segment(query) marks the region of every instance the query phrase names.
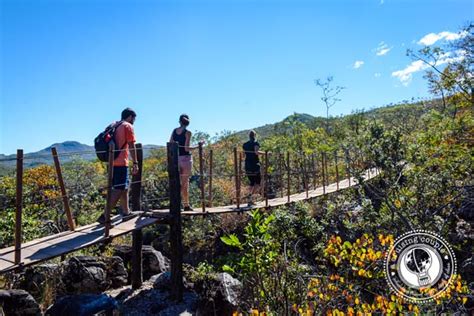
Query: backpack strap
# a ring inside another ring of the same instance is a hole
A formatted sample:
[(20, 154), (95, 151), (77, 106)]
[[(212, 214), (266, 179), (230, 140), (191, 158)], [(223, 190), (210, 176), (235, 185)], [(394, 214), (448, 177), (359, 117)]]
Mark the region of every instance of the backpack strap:
[[(113, 131), (113, 137), (115, 143), (115, 137), (116, 129), (121, 125), (125, 122), (124, 121), (120, 121), (117, 123), (112, 127)], [(122, 149), (126, 146), (127, 142), (125, 142), (119, 150), (124, 150)]]

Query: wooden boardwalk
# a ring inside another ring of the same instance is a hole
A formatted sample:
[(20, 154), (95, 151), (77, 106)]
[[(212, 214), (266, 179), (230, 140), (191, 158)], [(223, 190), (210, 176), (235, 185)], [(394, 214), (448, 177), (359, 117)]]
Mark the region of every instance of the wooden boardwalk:
[[(21, 244), (21, 259), (18, 265), (14, 263), (14, 258), (15, 250), (13, 246), (6, 248), (0, 250), (0, 274), (24, 266), (32, 265), (103, 242), (109, 241), (113, 238), (124, 235), (147, 226), (159, 223), (166, 223), (169, 213), (168, 209), (162, 210), (154, 210), (140, 215), (125, 222), (120, 222), (118, 215), (111, 220), (115, 224), (110, 230), (110, 234), (108, 238), (104, 237), (104, 226), (98, 223), (91, 224), (86, 226), (78, 227), (73, 231), (68, 231), (38, 239), (25, 243)], [(189, 212), (182, 212), (182, 216), (195, 216), (199, 215), (244, 212), (259, 208), (265, 208), (265, 201), (261, 201), (252, 207), (242, 207), (238, 210), (235, 205), (224, 206), (209, 208), (204, 212), (196, 210)], [(295, 194), (290, 196), (290, 203), (309, 199), (337, 191), (337, 184), (333, 183), (324, 188), (320, 187), (315, 189)], [(288, 196), (268, 200), (268, 208), (277, 207), (288, 203)], [(358, 183), (353, 177), (350, 181), (346, 179), (339, 182), (339, 190), (342, 190)], [(365, 176), (366, 180), (375, 176), (375, 170), (371, 170), (371, 173), (367, 172)]]

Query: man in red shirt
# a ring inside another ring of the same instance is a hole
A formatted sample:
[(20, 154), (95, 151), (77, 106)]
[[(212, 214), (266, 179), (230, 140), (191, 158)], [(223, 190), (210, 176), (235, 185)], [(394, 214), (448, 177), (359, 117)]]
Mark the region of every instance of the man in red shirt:
[[(112, 123), (117, 125), (114, 136), (115, 148), (120, 151), (119, 156), (114, 160), (113, 167), (113, 182), (111, 198), (111, 208), (115, 207), (115, 206), (120, 199), (123, 220), (124, 219), (130, 218), (132, 214), (129, 208), (129, 197), (128, 193), (129, 185), (128, 169), (129, 163), (129, 151), (131, 155), (133, 164), (132, 173), (134, 175), (138, 173), (138, 165), (135, 144), (136, 140), (133, 127), (134, 122), (137, 114), (130, 108), (125, 108), (121, 114), (121, 121)], [(99, 223), (105, 223), (105, 217), (103, 213), (98, 219)]]

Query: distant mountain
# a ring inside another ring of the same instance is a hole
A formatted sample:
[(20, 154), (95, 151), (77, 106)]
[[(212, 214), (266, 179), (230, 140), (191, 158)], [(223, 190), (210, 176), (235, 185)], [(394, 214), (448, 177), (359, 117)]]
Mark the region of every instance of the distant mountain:
[[(37, 166), (43, 164), (53, 164), (53, 160), (51, 150), (51, 148), (55, 147), (58, 153), (61, 164), (74, 160), (72, 159), (82, 159), (90, 161), (97, 159), (95, 152), (94, 147), (74, 141), (66, 141), (61, 143), (56, 143), (41, 150), (36, 152), (28, 153), (24, 154), (24, 165), (28, 168)], [(0, 175), (5, 173), (16, 166), (16, 154), (8, 155), (0, 154)], [(152, 149), (157, 149), (164, 146), (152, 145), (143, 145), (145, 159), (149, 156)]]

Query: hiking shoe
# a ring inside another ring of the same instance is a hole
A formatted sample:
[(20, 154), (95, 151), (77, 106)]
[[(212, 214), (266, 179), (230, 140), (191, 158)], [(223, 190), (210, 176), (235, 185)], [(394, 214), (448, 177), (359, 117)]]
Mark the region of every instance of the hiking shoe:
[(97, 220), (98, 223), (103, 224), (105, 223), (105, 215), (102, 213)]
[(195, 211), (189, 206), (185, 206), (183, 210), (184, 211)]
[(127, 214), (121, 213), (121, 216), (122, 222), (127, 221), (137, 216), (138, 214), (138, 213), (131, 211), (130, 210)]

